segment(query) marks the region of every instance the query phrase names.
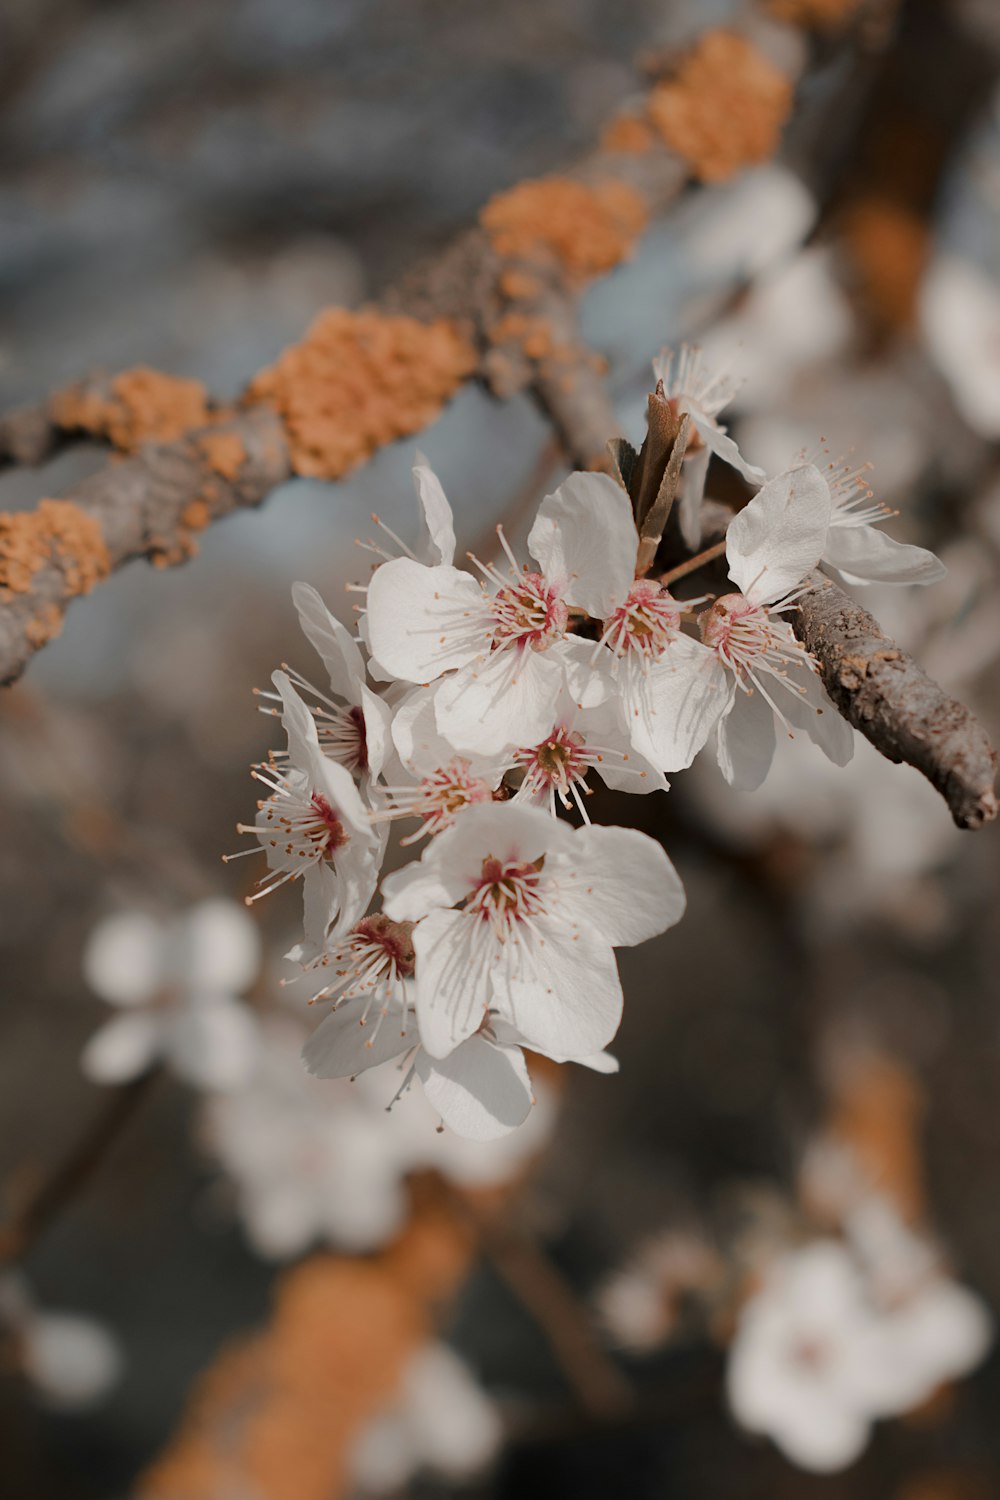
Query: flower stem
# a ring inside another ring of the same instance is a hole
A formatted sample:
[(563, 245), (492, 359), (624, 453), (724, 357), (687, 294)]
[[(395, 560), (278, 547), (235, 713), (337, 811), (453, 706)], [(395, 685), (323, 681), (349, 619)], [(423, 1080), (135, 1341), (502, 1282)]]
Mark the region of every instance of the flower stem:
[(724, 555), (726, 543), (723, 539), (660, 576), (659, 581), (661, 585), (668, 586)]

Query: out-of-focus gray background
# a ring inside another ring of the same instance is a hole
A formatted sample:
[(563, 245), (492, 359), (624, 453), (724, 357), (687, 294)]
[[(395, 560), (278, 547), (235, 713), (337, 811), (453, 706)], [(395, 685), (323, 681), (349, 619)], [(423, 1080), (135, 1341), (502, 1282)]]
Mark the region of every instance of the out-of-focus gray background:
[[(671, 46), (728, 13), (722, 0), (498, 0), (490, 6), (441, 0), (6, 0), (0, 9), (0, 404), (17, 404), (92, 368), (149, 363), (232, 395), (327, 303), (363, 301), (469, 221), (490, 192), (568, 161), (637, 88), (634, 54)], [(996, 834), (960, 835), (916, 773), (882, 764), (866, 745), (842, 774), (796, 743), (754, 799), (733, 795), (708, 765), (680, 777), (666, 800), (594, 798), (594, 817), (633, 822), (663, 838), (689, 889), (689, 916), (665, 939), (621, 958), (627, 998), (617, 1080), (573, 1073), (555, 1140), (530, 1192), (533, 1221), (582, 1296), (647, 1232), (717, 1208), (736, 1182), (788, 1184), (821, 1098), (822, 1057), (831, 1037), (860, 1036), (902, 1060), (928, 1101), (922, 1137), (935, 1225), (964, 1277), (1000, 1307), (1000, 1025)], [(748, 456), (771, 465), (820, 440), (874, 462), (878, 495), (901, 511), (897, 534), (939, 549), (951, 571), (936, 591), (865, 601), (998, 732), (1000, 484), (989, 421), (972, 421), (956, 363), (989, 390), (990, 348), (942, 355), (928, 324), (921, 288), (950, 255), (995, 278), (1000, 270), (1000, 128), (993, 91), (1000, 35), (991, 6), (912, 0), (881, 70), (858, 95), (849, 153), (815, 198), (783, 167), (693, 195), (583, 307), (586, 334), (609, 357), (623, 431), (637, 441), (650, 357), (688, 334), (746, 360), (742, 437)], [(305, 577), (337, 608), (366, 565), (353, 546), (374, 508), (405, 535), (415, 532), (408, 442), (338, 486), (303, 481), (206, 534), (193, 563), (161, 574), (132, 566), (72, 608), (65, 630), (6, 697), (0, 744), (0, 1179), (8, 1198), (67, 1150), (103, 1101), (79, 1071), (79, 1050), (105, 1012), (79, 975), (84, 937), (101, 914), (139, 895), (168, 905), (213, 893), (243, 896), (246, 867), (220, 865), (253, 798), (247, 768), (271, 743), (250, 692), (285, 658), (312, 670), (296, 632), (288, 587)], [(105, 1405), (84, 1415), (48, 1415), (18, 1378), (0, 1371), (1, 1493), (10, 1500), (80, 1500), (124, 1494), (173, 1432), (192, 1381), (226, 1339), (266, 1318), (274, 1269), (249, 1253), (226, 1194), (193, 1141), (193, 1098), (161, 1079), (84, 1191), (41, 1239), (26, 1268), (40, 1299), (102, 1317), (123, 1343), (128, 1374)], [(694, 1344), (633, 1372), (648, 1396), (633, 1421), (604, 1430), (531, 1424), (482, 1491), (498, 1495), (754, 1496), (972, 1500), (1000, 1492), (996, 1359), (961, 1390), (945, 1420), (886, 1428), (849, 1476), (811, 1479), (735, 1433), (721, 1410), (718, 1353)], [(525, 398), (500, 406), (467, 389), (420, 440), (451, 498), (465, 545), (503, 514), (533, 473), (548, 433)], [(545, 1405), (562, 1387), (538, 1333), (485, 1269), (460, 1297), (453, 1333), (491, 1390)], [(13, 510), (61, 492), (100, 458), (76, 449), (37, 474), (0, 476), (0, 507)], [(297, 915), (294, 892), (257, 908), (269, 956), (256, 999), (269, 1004)], [(812, 99), (844, 84), (833, 65), (812, 80)]]

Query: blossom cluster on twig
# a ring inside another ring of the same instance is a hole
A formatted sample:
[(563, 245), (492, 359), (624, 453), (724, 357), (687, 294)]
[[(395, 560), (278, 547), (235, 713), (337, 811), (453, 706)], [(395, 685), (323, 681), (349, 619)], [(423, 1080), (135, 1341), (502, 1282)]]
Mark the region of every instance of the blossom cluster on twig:
[[(768, 775), (779, 730), (805, 733), (838, 766), (851, 759), (854, 732), (828, 699), (813, 661), (788, 621), (818, 564), (852, 581), (931, 582), (944, 571), (931, 553), (895, 542), (878, 528), (888, 512), (873, 502), (865, 471), (802, 460), (772, 478), (747, 463), (717, 418), (733, 391), (725, 381), (704, 375), (696, 350), (658, 363), (658, 395), (680, 427), (662, 482), (641, 504), (608, 473), (573, 473), (540, 504), (521, 562), (498, 527), (501, 563), (470, 557), (473, 572), (458, 568), (452, 512), (436, 476), (423, 458), (413, 468), (424, 534), (415, 551), (385, 529), (354, 637), (307, 584), (292, 590), (302, 627), (327, 672), (322, 686), (287, 668), (274, 673), (272, 699), (287, 739), (254, 773), (265, 792), (249, 825), (269, 865), (258, 895), (300, 879), (304, 898), (304, 937), (292, 955), (316, 981), (314, 998), (331, 1009), (304, 1049), (307, 1068), (321, 1077), (348, 1077), (393, 1060), (401, 1071), (401, 1091), (417, 1078), (441, 1119), (460, 1133), (485, 1140), (521, 1125), (533, 1103), (524, 1050), (610, 1072), (617, 1066), (606, 1051), (620, 1023), (623, 997), (613, 949), (654, 938), (681, 919), (686, 901), (680, 880), (659, 843), (634, 829), (591, 825), (586, 806), (591, 772), (626, 793), (661, 791), (713, 738), (721, 770), (730, 784), (753, 789)], [(655, 555), (677, 489), (681, 535), (695, 545), (710, 454), (733, 466), (757, 491), (728, 527), (724, 549), (731, 589), (720, 597), (678, 601), (655, 573)], [(424, 841), (421, 857), (381, 879), (389, 826), (407, 823), (404, 847)], [(381, 909), (369, 911), (381, 880)]]

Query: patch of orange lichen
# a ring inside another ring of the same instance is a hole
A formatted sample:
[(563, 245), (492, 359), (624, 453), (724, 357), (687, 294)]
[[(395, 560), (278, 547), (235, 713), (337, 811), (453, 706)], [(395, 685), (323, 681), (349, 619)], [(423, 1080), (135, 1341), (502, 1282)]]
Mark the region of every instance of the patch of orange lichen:
[(854, 262), (868, 313), (883, 327), (907, 329), (915, 322), (919, 288), (927, 258), (929, 242), (927, 225), (916, 213), (884, 197), (871, 197), (856, 201), (845, 212), (842, 223), (846, 247)]
[(743, 167), (766, 160), (773, 153), (792, 104), (792, 85), (786, 76), (745, 38), (724, 29), (707, 33), (684, 58), (673, 77), (656, 85), (647, 99), (647, 116), (664, 140), (688, 162), (695, 176), (712, 183), (726, 179)]
[[(46, 566), (56, 565), (63, 575), (64, 596), (85, 594), (110, 571), (110, 559), (100, 526), (96, 519), (71, 502), (45, 499), (32, 511), (0, 514), (0, 597), (28, 592), (36, 574)], [(44, 630), (46, 621), (41, 621), (36, 628)]]
[(631, 154), (643, 154), (651, 149), (656, 138), (649, 124), (636, 114), (624, 113), (614, 117), (605, 128), (600, 139), (601, 150)]
[(236, 480), (247, 457), (246, 448), (237, 433), (222, 431), (210, 431), (201, 435), (198, 440), (198, 446), (211, 469), (231, 482)]
[(542, 282), (535, 276), (519, 267), (507, 267), (500, 274), (498, 285), (501, 294), (512, 301), (521, 301), (530, 300), (538, 296), (543, 288)]
[(850, 1151), (872, 1185), (891, 1199), (902, 1216), (913, 1224), (920, 1221), (924, 1212), (926, 1195), (919, 1136), (925, 1101), (918, 1081), (900, 1060), (879, 1054), (855, 1056), (845, 1063), (835, 1081), (833, 1111), (829, 1127), (830, 1138)]
[(553, 353), (554, 341), (551, 326), (545, 318), (512, 310), (500, 317), (488, 330), (489, 342), (500, 345), (510, 342), (517, 343), (529, 359), (540, 361)]
[(177, 1437), (137, 1486), (141, 1500), (218, 1500), (219, 1495), (245, 1493), (263, 1500), (334, 1500), (348, 1489), (350, 1448), (365, 1425), (392, 1400), (406, 1363), (432, 1331), (435, 1303), (453, 1293), (468, 1267), (473, 1247), (468, 1233), (442, 1212), (424, 1211), (389, 1250), (365, 1260), (319, 1255), (286, 1274), (280, 1281), (272, 1321), (264, 1334), (223, 1352), (199, 1380)]
[(294, 470), (301, 475), (334, 479), (366, 460), (377, 448), (426, 427), (476, 366), (475, 350), (452, 322), (442, 319), (428, 325), (406, 316), (388, 316), (370, 308), (356, 312), (335, 308), (322, 312), (301, 342), (287, 349), (275, 364), (261, 372), (249, 387), (247, 399), (271, 403), (284, 419)]
[(775, 19), (794, 25), (819, 30), (835, 28), (850, 18), (859, 7), (860, 0), (767, 0), (766, 9)]
[(139, 367), (121, 373), (113, 378), (107, 391), (86, 385), (69, 388), (52, 396), (50, 404), (53, 421), (67, 429), (79, 429), (107, 438), (122, 451), (133, 452), (145, 443), (174, 441), (189, 430), (206, 425), (210, 419), (206, 389), (200, 382), (168, 375), (147, 367)]
[(58, 605), (52, 603), (42, 607), (28, 622), (25, 628), (25, 638), (31, 647), (38, 650), (61, 633), (64, 617)]
[(527, 260), (554, 257), (572, 281), (580, 282), (610, 270), (628, 255), (646, 224), (649, 212), (641, 195), (629, 185), (612, 179), (593, 185), (555, 176), (521, 184), (488, 200), (479, 217), (498, 254), (506, 258)]

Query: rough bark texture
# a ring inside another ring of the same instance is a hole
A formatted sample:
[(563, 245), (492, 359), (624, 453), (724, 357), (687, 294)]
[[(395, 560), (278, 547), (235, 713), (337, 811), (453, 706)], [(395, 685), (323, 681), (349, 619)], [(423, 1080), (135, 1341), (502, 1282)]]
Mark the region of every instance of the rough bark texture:
[(929, 678), (910, 656), (886, 636), (872, 616), (829, 579), (813, 573), (814, 591), (804, 597), (793, 623), (797, 635), (817, 659), (826, 689), (841, 713), (888, 759), (912, 765), (928, 778), (945, 799), (959, 828), (977, 828), (996, 817), (998, 807), (994, 784), (998, 760), (984, 729), (972, 713)]

